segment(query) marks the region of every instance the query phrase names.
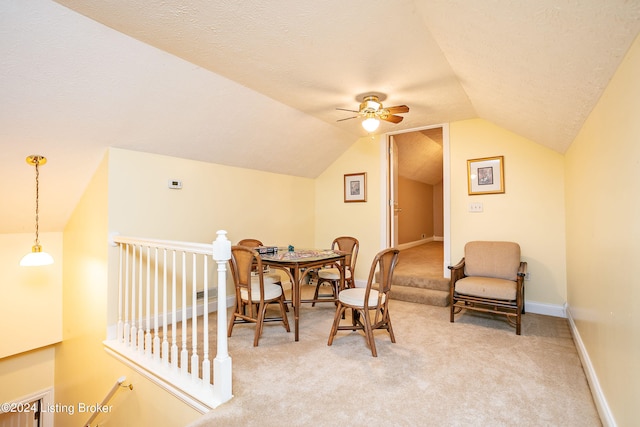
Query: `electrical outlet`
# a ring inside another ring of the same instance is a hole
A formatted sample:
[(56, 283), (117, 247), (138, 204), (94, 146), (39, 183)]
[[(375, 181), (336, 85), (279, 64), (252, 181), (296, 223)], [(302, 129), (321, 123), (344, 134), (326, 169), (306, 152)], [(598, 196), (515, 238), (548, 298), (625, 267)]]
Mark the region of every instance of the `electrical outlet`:
[(479, 213), (483, 212), (483, 203), (481, 202), (475, 202), (473, 203), (469, 203), (468, 207), (468, 211), (471, 212), (475, 213)]
[(525, 276), (524, 280), (527, 281), (529, 281), (531, 277), (531, 273), (529, 272), (528, 271), (525, 275)]

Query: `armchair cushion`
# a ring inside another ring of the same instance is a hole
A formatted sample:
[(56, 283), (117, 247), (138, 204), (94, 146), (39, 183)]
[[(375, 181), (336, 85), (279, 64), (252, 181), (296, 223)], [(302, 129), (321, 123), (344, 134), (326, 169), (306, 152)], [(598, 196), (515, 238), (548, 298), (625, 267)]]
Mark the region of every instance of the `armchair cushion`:
[(455, 284), (455, 289), (456, 293), (485, 298), (511, 301), (516, 300), (517, 285), (514, 281), (496, 278), (484, 277), (474, 276), (476, 277), (468, 277), (458, 280)]
[(520, 247), (517, 243), (511, 242), (481, 241), (468, 242), (465, 246), (465, 276), (477, 276), (503, 279), (513, 281), (517, 281), (517, 275), (520, 264)]
[[(340, 280), (340, 270), (337, 268), (323, 268), (318, 271), (318, 276), (325, 279), (332, 280)], [(345, 268), (344, 275), (345, 273), (345, 279), (350, 279), (351, 277), (350, 269)]]

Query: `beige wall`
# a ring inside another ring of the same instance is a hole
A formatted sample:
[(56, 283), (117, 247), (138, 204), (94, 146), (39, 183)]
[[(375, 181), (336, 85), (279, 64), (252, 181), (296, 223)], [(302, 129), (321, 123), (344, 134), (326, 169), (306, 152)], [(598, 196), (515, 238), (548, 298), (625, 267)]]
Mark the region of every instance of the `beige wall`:
[(40, 233), (40, 242), (46, 252), (50, 253), (54, 259), (54, 264), (40, 267), (19, 267), (21, 257), (29, 252), (33, 244), (34, 234), (0, 234), (0, 290), (2, 294), (0, 301), (0, 319), (3, 325), (0, 332), (0, 402), (16, 401), (54, 386), (54, 344), (62, 340), (62, 232)]
[(433, 185), (433, 197), (434, 219), (434, 236), (441, 240), (444, 236), (444, 197), (443, 182)]
[(399, 214), (398, 239), (398, 244), (408, 243), (420, 240), (424, 234), (426, 239), (434, 237), (434, 187), (430, 185), (403, 177), (398, 177), (398, 203), (402, 210)]
[[(524, 260), (528, 261), (531, 280), (527, 282), (526, 301), (557, 307), (566, 303), (566, 271), (564, 191), (564, 159), (562, 155), (539, 145), (484, 120), (477, 119), (450, 123), (451, 225), (451, 259), (457, 262), (463, 255), (463, 248), (466, 241), (480, 239), (517, 241), (521, 246)], [(356, 280), (366, 280), (371, 260), (384, 244), (384, 199), (386, 184), (383, 144), (377, 139), (366, 137), (360, 139), (316, 180), (316, 246), (323, 246), (340, 234), (352, 234), (361, 241), (361, 250), (356, 271)], [(502, 154), (505, 158), (506, 194), (475, 196), (468, 196), (466, 160)], [(343, 203), (343, 177), (345, 173), (368, 172), (368, 203)], [(471, 201), (484, 203), (484, 213), (469, 213), (467, 207)], [(544, 230), (534, 234), (530, 230)]]
[(24, 398), (44, 390), (49, 389), (54, 387), (54, 364), (55, 352), (53, 346), (48, 346), (0, 359), (0, 402), (4, 403), (7, 402), (20, 401)]
[[(564, 180), (564, 167), (562, 155), (481, 119), (453, 122), (450, 127), (451, 223), (451, 260), (456, 263), (463, 255), (464, 244), (471, 240), (501, 240), (514, 241), (520, 244), (523, 258), (528, 264), (531, 280), (526, 282), (526, 302), (534, 301), (539, 303), (561, 305), (566, 302)], [(500, 194), (468, 196), (467, 184), (467, 160), (493, 156), (504, 156), (505, 194)], [(468, 212), (469, 202), (482, 202), (484, 210), (481, 214)]]
[[(162, 239), (209, 243), (215, 239), (217, 230), (224, 229), (233, 243), (248, 237), (257, 238), (270, 245), (296, 245), (302, 247), (312, 246), (314, 242), (314, 180), (152, 154), (116, 149), (110, 149), (109, 195), (109, 230), (122, 235)], [(168, 179), (182, 180), (183, 188), (179, 190), (168, 189)]]
[[(108, 293), (107, 279), (108, 227), (108, 156), (105, 157), (73, 213), (64, 231), (64, 268), (63, 315), (64, 329), (63, 342), (56, 347), (55, 370), (55, 403), (66, 405), (90, 404), (101, 401), (118, 378), (124, 375), (135, 386), (133, 391), (122, 390), (116, 397), (113, 412), (108, 415), (109, 422), (115, 425), (139, 425), (170, 426), (183, 425), (197, 418), (200, 414), (123, 365), (105, 352), (102, 342), (106, 337), (107, 319), (107, 308), (105, 303)], [(71, 415), (66, 412), (55, 413), (55, 425), (82, 425), (91, 414), (76, 412)]]
[[(315, 247), (329, 247), (335, 237), (346, 235), (356, 237), (361, 244), (356, 267), (355, 277), (357, 281), (366, 281), (375, 254), (382, 249), (384, 234), (380, 228), (384, 220), (381, 214), (385, 184), (381, 159), (383, 146), (379, 138), (364, 137), (360, 139), (315, 180), (316, 197), (315, 214)], [(367, 203), (344, 203), (344, 174), (367, 172)]]
[(0, 290), (2, 294), (0, 301), (0, 318), (4, 327), (0, 329), (0, 359), (22, 352), (56, 343), (62, 339), (62, 233), (39, 233), (39, 239), (44, 251), (50, 253), (54, 259), (53, 265), (37, 267), (20, 267), (19, 263), (22, 257), (30, 251), (34, 241), (34, 234), (0, 234)]
[[(314, 180), (153, 154), (111, 148), (109, 172), (109, 231), (125, 236), (207, 243), (214, 241), (218, 230), (226, 230), (228, 239), (234, 244), (245, 238), (257, 238), (267, 245), (307, 247), (314, 247), (314, 219), (315, 193)], [(177, 190), (168, 188), (169, 179), (182, 180), (183, 189)], [(228, 275), (227, 289), (230, 296), (232, 289), (232, 283)], [(114, 247), (109, 255), (118, 256)]]
[(617, 425), (622, 426), (637, 425), (640, 415), (638, 400), (640, 393), (640, 316), (636, 305), (640, 300), (640, 282), (634, 274), (640, 255), (640, 183), (638, 176), (640, 165), (640, 78), (640, 39), (636, 41), (566, 155), (567, 258), (567, 289), (570, 314), (574, 321)]

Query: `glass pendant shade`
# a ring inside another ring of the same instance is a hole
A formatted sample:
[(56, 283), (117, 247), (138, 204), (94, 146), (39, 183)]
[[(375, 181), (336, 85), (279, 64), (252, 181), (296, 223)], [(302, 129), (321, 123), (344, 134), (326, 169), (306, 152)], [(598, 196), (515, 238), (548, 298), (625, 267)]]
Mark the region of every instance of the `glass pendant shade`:
[(22, 258), (20, 262), (20, 266), (41, 266), (53, 264), (54, 261), (51, 255), (46, 252), (43, 252), (40, 245), (34, 245), (31, 252), (27, 254)]
[(373, 132), (378, 129), (379, 123), (380, 123), (378, 119), (370, 117), (370, 118), (365, 119), (362, 123), (363, 128), (369, 132)]

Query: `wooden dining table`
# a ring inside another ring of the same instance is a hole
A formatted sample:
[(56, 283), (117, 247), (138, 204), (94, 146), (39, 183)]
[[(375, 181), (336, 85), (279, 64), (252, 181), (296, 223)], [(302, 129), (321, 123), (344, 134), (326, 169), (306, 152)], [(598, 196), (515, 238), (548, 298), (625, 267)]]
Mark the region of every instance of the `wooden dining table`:
[(290, 250), (286, 246), (273, 253), (261, 253), (260, 256), (263, 264), (273, 268), (285, 271), (291, 280), (292, 288), (292, 297), (291, 302), (294, 313), (294, 321), (295, 341), (299, 341), (299, 327), (300, 307), (302, 302), (301, 297), (301, 287), (306, 277), (316, 268), (335, 263), (338, 267), (340, 271), (340, 289), (344, 288), (344, 265), (346, 257), (349, 253), (343, 251), (324, 249), (300, 249)]

